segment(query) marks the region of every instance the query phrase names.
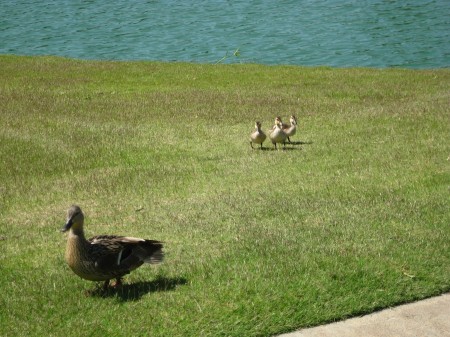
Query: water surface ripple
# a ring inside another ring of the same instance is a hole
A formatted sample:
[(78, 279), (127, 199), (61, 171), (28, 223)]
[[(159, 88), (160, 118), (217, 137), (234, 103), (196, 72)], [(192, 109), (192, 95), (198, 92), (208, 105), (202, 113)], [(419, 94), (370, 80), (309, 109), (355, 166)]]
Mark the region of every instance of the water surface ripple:
[(435, 68), (450, 66), (450, 0), (377, 1), (373, 0), (296, 0), (274, 1), (264, 0), (230, 1), (208, 0), (191, 2), (170, 0), (150, 1), (108, 1), (102, 0), (80, 1), (12, 1), (2, 0), (0, 4), (0, 54), (40, 55), (57, 55), (85, 59), (183, 61), (207, 63), (223, 62), (228, 63), (240, 62), (270, 64), (325, 65), (340, 67), (360, 66), (379, 67)]

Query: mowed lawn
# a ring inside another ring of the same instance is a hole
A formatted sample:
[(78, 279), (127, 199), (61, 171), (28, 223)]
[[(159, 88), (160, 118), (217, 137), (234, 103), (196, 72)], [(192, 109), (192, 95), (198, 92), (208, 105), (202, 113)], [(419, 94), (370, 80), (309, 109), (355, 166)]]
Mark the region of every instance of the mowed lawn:
[[(0, 336), (270, 336), (308, 326), (316, 325), (447, 292), (450, 288), (450, 70), (348, 69), (251, 65), (214, 65), (178, 63), (82, 61), (51, 57), (21, 57), (0, 55)], [(85, 235), (118, 234), (165, 241), (165, 262), (157, 266), (144, 266), (125, 277), (122, 289), (101, 293), (94, 282), (82, 280), (69, 269), (64, 260), (66, 235), (59, 232), (65, 221), (65, 213), (70, 204), (79, 204), (85, 212)], [(267, 132), (277, 115), (288, 121), (291, 114), (297, 115), (298, 131), (284, 150), (275, 150), (267, 140), (263, 150), (252, 150), (248, 140), (257, 119)]]

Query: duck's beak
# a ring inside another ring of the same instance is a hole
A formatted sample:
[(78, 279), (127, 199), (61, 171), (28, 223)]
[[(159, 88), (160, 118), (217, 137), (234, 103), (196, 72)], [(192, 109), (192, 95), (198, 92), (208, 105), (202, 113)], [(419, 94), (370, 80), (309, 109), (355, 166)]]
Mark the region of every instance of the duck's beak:
[(61, 228), (61, 232), (65, 232), (67, 231), (72, 227), (73, 223), (72, 219), (69, 219), (65, 225)]

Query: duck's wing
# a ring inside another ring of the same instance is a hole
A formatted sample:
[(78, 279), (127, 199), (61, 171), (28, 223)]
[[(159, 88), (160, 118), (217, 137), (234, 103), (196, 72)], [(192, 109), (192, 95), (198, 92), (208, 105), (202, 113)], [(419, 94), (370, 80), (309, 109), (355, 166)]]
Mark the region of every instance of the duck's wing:
[(108, 235), (100, 235), (87, 240), (91, 243), (91, 247), (96, 260), (95, 265), (99, 270), (120, 272), (124, 272), (132, 270), (140, 266), (144, 263), (157, 263), (162, 261), (162, 243), (154, 240), (147, 240), (139, 238)]

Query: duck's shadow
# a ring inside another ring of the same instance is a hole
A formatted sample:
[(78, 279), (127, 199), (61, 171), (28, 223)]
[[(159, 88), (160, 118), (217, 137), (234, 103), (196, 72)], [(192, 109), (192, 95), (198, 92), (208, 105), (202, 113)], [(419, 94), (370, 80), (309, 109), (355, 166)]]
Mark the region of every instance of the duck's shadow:
[(117, 288), (109, 288), (105, 290), (101, 287), (100, 287), (87, 291), (87, 296), (100, 297), (104, 298), (109, 297), (117, 297), (121, 301), (132, 301), (139, 300), (143, 296), (149, 293), (167, 291), (173, 291), (178, 286), (188, 284), (188, 279), (181, 277), (176, 277), (174, 278), (158, 276), (157, 278), (151, 281), (142, 281), (130, 284), (125, 284)]
[(298, 145), (310, 145), (314, 143), (311, 141), (296, 141), (294, 142), (287, 143), (285, 144)]
[[(293, 147), (289, 147), (290, 144), (291, 146), (298, 145), (310, 145), (314, 143), (311, 141), (296, 141), (294, 142), (286, 142), (284, 147), (281, 146), (283, 145), (279, 145), (278, 144), (279, 149), (286, 150), (292, 150), (297, 149)], [(262, 146), (264, 147), (259, 147), (258, 150), (265, 151), (276, 151), (278, 148), (276, 149), (273, 147), (266, 147)]]

